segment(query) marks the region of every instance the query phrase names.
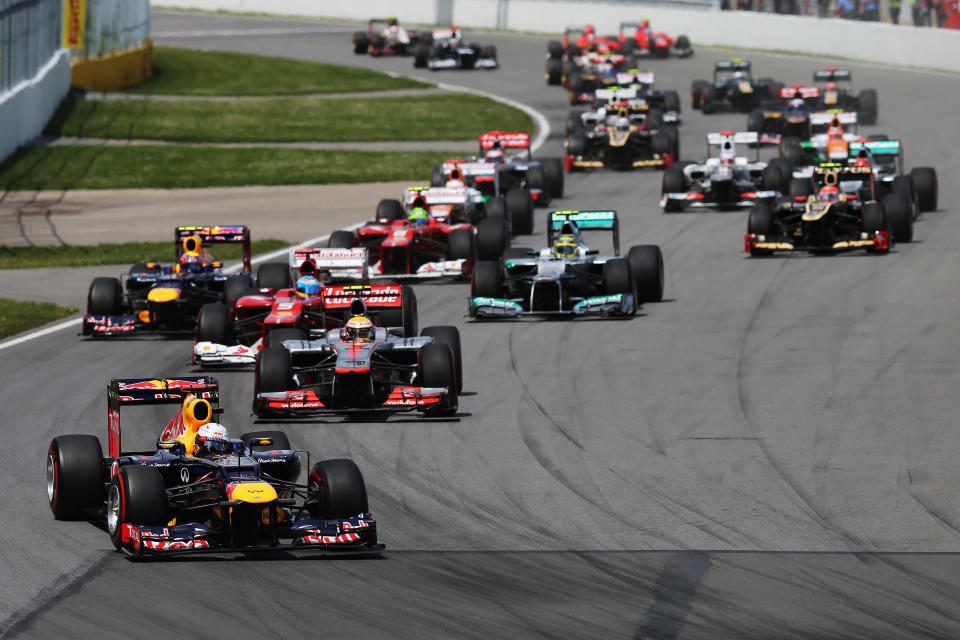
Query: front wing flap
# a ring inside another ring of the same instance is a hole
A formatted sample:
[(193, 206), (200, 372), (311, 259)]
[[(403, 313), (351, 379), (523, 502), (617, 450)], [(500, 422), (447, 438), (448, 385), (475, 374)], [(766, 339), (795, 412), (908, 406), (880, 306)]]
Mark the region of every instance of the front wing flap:
[(255, 413), (259, 415), (272, 415), (284, 417), (291, 417), (329, 414), (333, 415), (360, 412), (387, 412), (428, 411), (432, 409), (446, 407), (450, 401), (447, 387), (419, 387), (407, 386), (394, 388), (387, 399), (381, 405), (374, 407), (328, 407), (320, 398), (316, 392), (310, 389), (275, 392), (264, 392), (256, 394), (254, 400)]
[(261, 347), (261, 341), (259, 340), (254, 344), (249, 346), (243, 345), (227, 345), (209, 342), (198, 342), (194, 344), (193, 355), (193, 363), (201, 366), (236, 365), (246, 365), (255, 363), (257, 354)]
[(586, 298), (574, 304), (572, 308), (564, 310), (560, 309), (553, 311), (525, 311), (521, 305), (515, 301), (507, 299), (476, 297), (469, 300), (469, 317), (487, 319), (514, 318), (518, 316), (571, 315), (579, 316), (592, 315), (607, 316), (628, 315), (632, 314), (635, 308), (634, 296), (630, 294), (612, 294)]

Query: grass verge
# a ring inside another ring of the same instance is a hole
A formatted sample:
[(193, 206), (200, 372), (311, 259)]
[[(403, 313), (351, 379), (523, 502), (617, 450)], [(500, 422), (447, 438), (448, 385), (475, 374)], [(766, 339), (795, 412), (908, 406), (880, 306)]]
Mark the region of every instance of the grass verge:
[(250, 149), (130, 146), (118, 147), (91, 146), (87, 147), (39, 147), (22, 149), (0, 164), (0, 189), (14, 190), (76, 189), (189, 188), (259, 185), (295, 185), (380, 182), (402, 180), (424, 180), (433, 167), (451, 156), (450, 152), (387, 152), (340, 150), (322, 151), (298, 149)]
[(150, 81), (122, 90), (134, 94), (154, 94), (214, 96), (297, 95), (316, 93), (358, 92), (431, 87), (428, 83), (358, 68), (309, 62), (299, 60), (232, 53), (155, 46), (153, 56), (154, 76)]
[(4, 298), (0, 298), (0, 339), (8, 337), (68, 316), (75, 313), (78, 309), (62, 307), (53, 303), (23, 302)]
[[(0, 269), (16, 269), (131, 264), (146, 262), (170, 263), (175, 259), (174, 248), (172, 242), (147, 242), (105, 243), (94, 245), (45, 246), (41, 247), (0, 247)], [(227, 262), (241, 259), (243, 249), (238, 245), (219, 245), (209, 250), (216, 260)], [(254, 255), (280, 249), (290, 245), (288, 241), (276, 239), (252, 240), (251, 250)]]
[(349, 99), (262, 99), (227, 102), (188, 100), (175, 102), (78, 100), (70, 95), (64, 100), (46, 129), (46, 134), (72, 137), (161, 140), (183, 142), (427, 141), (472, 139), (489, 130), (534, 132), (535, 126), (529, 114), (481, 96), (465, 94), (441, 94), (395, 98)]

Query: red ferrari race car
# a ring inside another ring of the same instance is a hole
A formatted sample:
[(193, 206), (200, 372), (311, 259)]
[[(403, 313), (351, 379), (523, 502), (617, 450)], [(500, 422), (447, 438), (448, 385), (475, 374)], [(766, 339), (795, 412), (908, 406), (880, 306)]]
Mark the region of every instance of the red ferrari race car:
[(625, 54), (637, 54), (650, 55), (656, 57), (668, 57), (672, 54), (678, 57), (688, 57), (693, 55), (693, 50), (687, 36), (681, 35), (675, 38), (661, 32), (653, 32), (647, 19), (640, 22), (621, 22), (618, 37), (619, 50)]
[(372, 56), (391, 55), (410, 55), (421, 45), (428, 48), (433, 44), (432, 32), (407, 30), (399, 25), (396, 17), (378, 18), (369, 20), (367, 31), (355, 31), (352, 40), (353, 52), (359, 55), (368, 53)]
[(458, 408), (458, 394), (462, 387), (462, 369), (459, 332), (455, 326), (426, 327), (419, 337), (403, 337), (399, 331), (375, 326), (368, 316), (364, 299), (356, 298), (348, 305), (351, 317), (341, 329), (331, 329), (310, 340), (285, 341), (282, 346), (267, 346), (257, 356), (253, 408), (258, 417), (292, 417), (329, 414), (418, 411), (428, 416), (454, 415)]
[(352, 302), (357, 298), (363, 301), (369, 314), (380, 326), (389, 328), (401, 336), (416, 336), (418, 328), (418, 319), (416, 299), (413, 289), (405, 285), (365, 285), (321, 286), (315, 261), (322, 263), (332, 251), (343, 254), (343, 250), (315, 249), (312, 257), (302, 261), (296, 287), (277, 290), (263, 289), (238, 298), (232, 306), (221, 303), (212, 303), (204, 306), (199, 313), (193, 352), (193, 363), (205, 367), (254, 364), (258, 352), (264, 347), (281, 345), (285, 340), (304, 340), (313, 333), (344, 326)]
[(562, 40), (550, 40), (547, 44), (545, 78), (548, 85), (567, 84), (569, 75), (575, 70), (587, 63), (586, 57), (591, 55), (614, 56), (616, 58), (606, 61), (623, 68), (629, 67), (624, 57), (618, 53), (620, 45), (616, 37), (598, 37), (593, 26), (588, 24), (584, 27), (567, 27)]

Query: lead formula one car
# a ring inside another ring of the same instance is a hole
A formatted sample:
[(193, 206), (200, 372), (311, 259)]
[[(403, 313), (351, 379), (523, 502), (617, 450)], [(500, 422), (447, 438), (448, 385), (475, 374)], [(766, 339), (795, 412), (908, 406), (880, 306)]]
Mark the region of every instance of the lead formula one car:
[[(125, 291), (121, 284), (121, 278), (98, 277), (93, 280), (88, 291), (86, 313), (83, 318), (82, 335), (98, 337), (128, 336), (137, 333), (173, 333), (192, 330), (200, 307), (205, 303), (221, 299), (250, 275), (250, 232), (246, 226), (211, 227), (207, 226), (182, 226), (175, 229), (175, 262), (172, 266), (156, 263), (135, 264), (125, 276)], [(205, 249), (216, 244), (241, 244), (243, 248), (243, 274), (232, 275), (222, 271), (222, 263), (214, 260)]]
[[(469, 317), (493, 319), (531, 315), (606, 316), (629, 316), (634, 314), (639, 303), (661, 301), (663, 296), (664, 274), (662, 253), (657, 245), (642, 245), (631, 247), (626, 257), (620, 257), (619, 236), (619, 220), (616, 211), (553, 211), (548, 216), (548, 241), (550, 246), (539, 251), (523, 248), (510, 249), (503, 262), (480, 261), (473, 275)], [(583, 242), (582, 233), (586, 230), (612, 231), (614, 255), (604, 257)]]
[(419, 337), (404, 337), (402, 331), (375, 326), (368, 316), (365, 301), (358, 297), (350, 304), (351, 317), (342, 328), (316, 333), (306, 340), (283, 340), (282, 346), (266, 347), (259, 352), (256, 364), (253, 411), (259, 417), (290, 417), (419, 411), (428, 416), (443, 416), (455, 414), (458, 407), (458, 394), (462, 386), (462, 369), (459, 331), (453, 326), (426, 327)]
[[(47, 454), (47, 496), (55, 519), (102, 519), (115, 547), (130, 558), (139, 558), (215, 552), (308, 551), (324, 554), (361, 554), (381, 552), (385, 547), (377, 541), (377, 524), (370, 514), (363, 476), (353, 461), (346, 459), (323, 460), (310, 467), (310, 452), (292, 450), (285, 433), (276, 431), (249, 432), (236, 439), (212, 419), (218, 412), (219, 388), (215, 377), (188, 377), (176, 379), (153, 378), (113, 379), (107, 387), (109, 455), (104, 456), (99, 438), (82, 434), (55, 436)], [(162, 431), (154, 449), (139, 452), (122, 448), (120, 408), (124, 406), (180, 405)], [(310, 470), (306, 485), (299, 483), (304, 456)]]

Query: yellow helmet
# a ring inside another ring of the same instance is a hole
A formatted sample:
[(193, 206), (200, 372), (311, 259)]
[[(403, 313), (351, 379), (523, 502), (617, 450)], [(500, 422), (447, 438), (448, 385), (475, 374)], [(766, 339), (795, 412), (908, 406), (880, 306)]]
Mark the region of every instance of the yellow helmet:
[(552, 248), (552, 256), (556, 258), (568, 258), (578, 256), (579, 252), (579, 248), (574, 236), (570, 235), (560, 235)]
[(353, 341), (368, 341), (373, 340), (375, 331), (373, 323), (366, 316), (354, 316), (345, 325), (341, 333), (342, 339)]

